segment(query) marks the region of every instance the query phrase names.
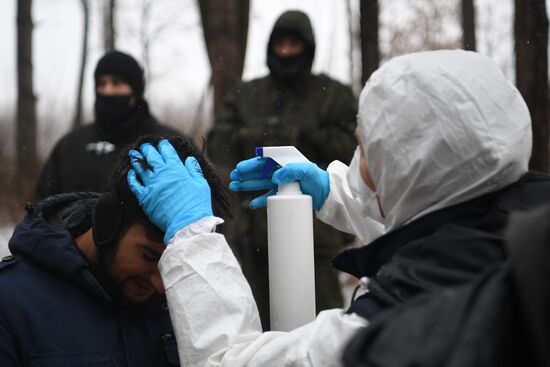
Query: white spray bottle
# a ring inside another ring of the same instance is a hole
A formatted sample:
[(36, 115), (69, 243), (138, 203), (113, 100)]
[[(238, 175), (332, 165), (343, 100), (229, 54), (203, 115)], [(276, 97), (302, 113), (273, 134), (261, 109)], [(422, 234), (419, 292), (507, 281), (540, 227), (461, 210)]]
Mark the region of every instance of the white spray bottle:
[[(289, 331), (314, 320), (316, 315), (315, 300), (314, 257), (313, 237), (312, 198), (302, 193), (298, 181), (288, 184), (279, 186), (277, 194), (267, 198), (268, 233), (268, 245), (270, 301), (270, 313), (271, 329), (278, 331)], [(283, 166), (289, 163), (310, 161), (292, 146), (269, 147), (256, 148), (256, 155), (272, 159), (276, 163)]]

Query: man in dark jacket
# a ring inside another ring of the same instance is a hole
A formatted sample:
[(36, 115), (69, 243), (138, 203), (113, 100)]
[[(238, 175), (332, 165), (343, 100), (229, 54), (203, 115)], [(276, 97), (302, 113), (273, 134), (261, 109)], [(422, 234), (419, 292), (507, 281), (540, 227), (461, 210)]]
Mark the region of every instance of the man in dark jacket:
[[(215, 124), (208, 138), (208, 153), (220, 172), (228, 173), (235, 163), (252, 155), (256, 146), (294, 145), (307, 157), (324, 168), (334, 159), (347, 163), (351, 159), (354, 147), (353, 131), (356, 125), (357, 101), (350, 88), (324, 75), (314, 75), (311, 71), (315, 50), (315, 40), (310, 21), (306, 14), (298, 11), (287, 11), (279, 17), (275, 24), (267, 46), (267, 62), (270, 72), (267, 76), (240, 84), (226, 96), (225, 100), (217, 112)], [(266, 212), (262, 210), (253, 212), (242, 210), (243, 205), (236, 202), (233, 206), (236, 220), (227, 224), (226, 235), (230, 244), (240, 259), (243, 271), (251, 285), (260, 310), (263, 327), (267, 330), (269, 311), (267, 265), (267, 235)], [(318, 311), (342, 306), (339, 284), (329, 262), (346, 241), (351, 241), (352, 237), (348, 237), (319, 221), (315, 221), (315, 236), (316, 298)], [(239, 202), (247, 201), (251, 196), (242, 195)]]
[[(177, 348), (164, 295), (164, 288), (157, 265), (164, 248), (162, 232), (146, 218), (128, 186), (126, 178), (130, 165), (128, 157), (125, 153), (119, 160), (109, 191), (101, 195), (94, 193), (66, 193), (53, 196), (28, 206), (26, 216), (17, 226), (9, 243), (11, 254), (0, 262), (0, 365), (4, 367), (14, 366), (89, 366), (94, 365), (141, 366), (145, 367), (179, 365)], [(172, 137), (170, 141), (182, 159), (191, 156), (196, 157), (213, 192), (213, 209), (223, 217), (225, 207), (221, 182), (200, 152), (188, 139)], [(138, 147), (144, 142), (156, 143), (161, 138), (148, 136), (137, 142)]]
[(102, 192), (106, 189), (109, 175), (120, 152), (140, 136), (149, 134), (158, 135), (181, 135), (177, 131), (162, 125), (150, 114), (148, 105), (144, 98), (144, 90), (145, 84), (143, 70), (134, 58), (127, 54), (117, 51), (110, 51), (99, 60), (94, 74), (96, 98), (95, 105), (95, 122), (72, 131), (66, 135), (57, 143), (45, 165), (35, 190), (34, 199), (41, 199), (57, 193), (84, 191)]

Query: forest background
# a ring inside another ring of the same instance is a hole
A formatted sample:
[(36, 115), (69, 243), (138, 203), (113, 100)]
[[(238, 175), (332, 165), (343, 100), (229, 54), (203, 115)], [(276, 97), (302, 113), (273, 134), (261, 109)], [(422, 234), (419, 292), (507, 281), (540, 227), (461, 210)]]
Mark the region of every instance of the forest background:
[(330, 76), (352, 86), (357, 95), (367, 78), (379, 65), (394, 56), (421, 50), (462, 48), (477, 51), (494, 59), (508, 79), (517, 85), (526, 100), (533, 119), (534, 141), (532, 168), (549, 172), (548, 85), (548, 17), (547, 0), (277, 0), (34, 0), (11, 0), (3, 2), (3, 10), (0, 14), (0, 78), (3, 88), (0, 101), (0, 254), (16, 221), (20, 219), (43, 163), (56, 141), (72, 128), (92, 121), (94, 96), (93, 73), (97, 60), (109, 49), (119, 49), (136, 57), (146, 69), (146, 96), (153, 112), (159, 119), (200, 142), (212, 126), (213, 112), (225, 93), (241, 78), (247, 80), (266, 74), (266, 45), (275, 19), (285, 10), (300, 9), (310, 15), (316, 36), (317, 48), (313, 70)]

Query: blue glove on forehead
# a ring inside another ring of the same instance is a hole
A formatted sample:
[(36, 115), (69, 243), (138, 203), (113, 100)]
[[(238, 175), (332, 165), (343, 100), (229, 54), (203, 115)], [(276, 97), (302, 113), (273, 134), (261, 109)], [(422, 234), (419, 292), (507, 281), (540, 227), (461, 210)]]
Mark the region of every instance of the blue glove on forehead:
[[(212, 216), (210, 187), (203, 176), (201, 168), (196, 158), (191, 156), (187, 157), (184, 164), (180, 159), (176, 150), (167, 140), (161, 140), (158, 145), (158, 150), (148, 142), (140, 146), (140, 151), (130, 150), (129, 155), (132, 168), (128, 173), (128, 184), (148, 218), (160, 229), (165, 232), (164, 243), (167, 244), (177, 231), (194, 222), (204, 217)], [(142, 160), (147, 162), (148, 168), (142, 167)]]

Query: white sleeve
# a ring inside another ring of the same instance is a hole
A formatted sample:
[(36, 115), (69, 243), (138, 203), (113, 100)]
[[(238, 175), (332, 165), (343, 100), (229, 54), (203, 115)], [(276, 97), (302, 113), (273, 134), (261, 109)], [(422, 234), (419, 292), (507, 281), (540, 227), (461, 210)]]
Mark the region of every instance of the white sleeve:
[(349, 187), (346, 176), (349, 167), (340, 161), (333, 161), (327, 168), (330, 180), (330, 190), (328, 196), (320, 210), (316, 212), (317, 218), (324, 222), (341, 231), (356, 235), (364, 246), (383, 234), (385, 230), (383, 224), (375, 221), (368, 217), (366, 213), (359, 203), (354, 198)]
[(170, 242), (158, 263), (165, 288), (172, 321), (176, 336), (181, 366), (228, 366), (232, 367), (247, 366), (339, 366), (342, 348), (356, 331), (367, 324), (366, 320), (354, 314), (349, 315), (338, 309), (321, 312), (314, 321), (290, 332), (262, 332), (257, 309), (249, 286), (224, 237), (216, 233), (202, 233), (189, 237), (179, 231)]

